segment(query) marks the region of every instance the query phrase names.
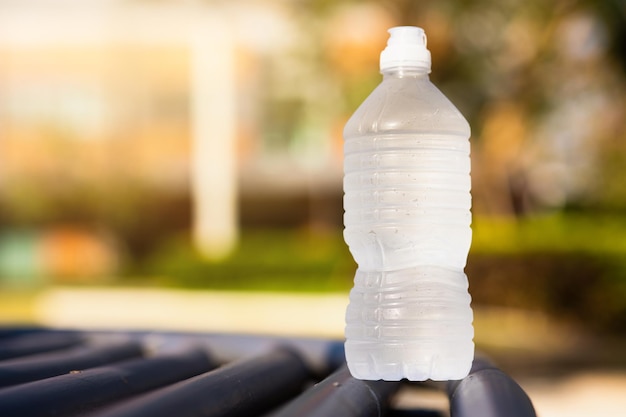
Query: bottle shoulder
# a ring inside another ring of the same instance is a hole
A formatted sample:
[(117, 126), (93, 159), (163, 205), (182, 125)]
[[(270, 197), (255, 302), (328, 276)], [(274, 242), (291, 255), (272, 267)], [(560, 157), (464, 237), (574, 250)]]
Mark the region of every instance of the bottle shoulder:
[(448, 98), (426, 77), (417, 78), (411, 77), (402, 78), (387, 78), (368, 96), (351, 117), (344, 128), (344, 138), (374, 134), (415, 133), (429, 134), (438, 134), (444, 133), (470, 137), (470, 128), (469, 124), (460, 112)]

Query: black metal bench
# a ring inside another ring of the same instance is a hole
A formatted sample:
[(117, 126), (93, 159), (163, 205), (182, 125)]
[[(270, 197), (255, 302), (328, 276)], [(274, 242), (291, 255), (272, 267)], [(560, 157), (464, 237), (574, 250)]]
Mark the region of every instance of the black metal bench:
[[(442, 416), (463, 417), (478, 416), (535, 417), (531, 400), (514, 380), (484, 359), (476, 359), (470, 375), (463, 380), (444, 383), (416, 384), (405, 382), (361, 381), (351, 377), (345, 365), (342, 341), (246, 335), (144, 332), (64, 331), (35, 328), (0, 329), (0, 417), (66, 416), (131, 417), (236, 416), (325, 416)], [(410, 384), (429, 389), (445, 390), (449, 399), (449, 410), (417, 409), (393, 409), (393, 400), (398, 391)]]

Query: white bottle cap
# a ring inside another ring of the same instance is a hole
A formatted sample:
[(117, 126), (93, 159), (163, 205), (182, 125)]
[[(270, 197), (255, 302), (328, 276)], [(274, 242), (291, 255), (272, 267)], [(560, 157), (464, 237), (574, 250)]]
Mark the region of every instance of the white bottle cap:
[(431, 56), (429, 51), (426, 46), (427, 44), (426, 34), (422, 28), (411, 26), (398, 26), (388, 30), (391, 36), (388, 40), (386, 48), (381, 52), (380, 59), (380, 71), (396, 67), (403, 67), (422, 68), (430, 72), (431, 66)]

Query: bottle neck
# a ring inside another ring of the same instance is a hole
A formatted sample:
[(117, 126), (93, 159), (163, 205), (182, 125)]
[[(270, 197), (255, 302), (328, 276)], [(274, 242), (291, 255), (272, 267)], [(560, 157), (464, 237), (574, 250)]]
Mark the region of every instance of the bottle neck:
[(426, 68), (418, 67), (394, 67), (392, 68), (387, 68), (381, 71), (383, 79), (392, 78), (424, 78), (428, 79), (429, 77), (430, 70)]

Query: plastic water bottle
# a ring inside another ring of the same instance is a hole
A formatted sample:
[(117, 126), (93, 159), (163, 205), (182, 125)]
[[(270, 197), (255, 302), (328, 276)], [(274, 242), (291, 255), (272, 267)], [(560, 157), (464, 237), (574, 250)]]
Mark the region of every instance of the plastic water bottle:
[(346, 313), (345, 348), (348, 367), (354, 377), (369, 380), (427, 380), (460, 379), (468, 375), (474, 354), (471, 300), (464, 270), (471, 241), (470, 126), (459, 111), (429, 80), (431, 62), (424, 31), (416, 27), (395, 27), (380, 58), (380, 65), (383, 81), (361, 105), (347, 123), (344, 130), (344, 237), (358, 266)]

